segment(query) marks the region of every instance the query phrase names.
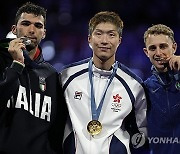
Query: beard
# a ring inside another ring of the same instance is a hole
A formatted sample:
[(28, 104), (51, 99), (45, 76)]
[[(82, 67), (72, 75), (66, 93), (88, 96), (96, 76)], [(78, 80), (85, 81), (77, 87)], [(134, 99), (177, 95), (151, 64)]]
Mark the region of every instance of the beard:
[(35, 48), (35, 46), (31, 44), (26, 46), (26, 50), (29, 52)]

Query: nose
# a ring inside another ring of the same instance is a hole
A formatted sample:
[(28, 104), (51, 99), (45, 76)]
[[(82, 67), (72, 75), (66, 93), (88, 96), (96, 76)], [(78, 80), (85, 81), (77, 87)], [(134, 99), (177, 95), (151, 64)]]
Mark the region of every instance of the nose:
[(102, 38), (101, 39), (102, 43), (106, 43), (104, 44), (108, 43), (108, 38), (107, 34), (102, 35)]
[(29, 31), (30, 33), (34, 33), (35, 29), (35, 27), (32, 23), (30, 26), (29, 24)]
[(156, 55), (161, 55), (162, 54), (162, 50), (158, 47), (156, 49)]

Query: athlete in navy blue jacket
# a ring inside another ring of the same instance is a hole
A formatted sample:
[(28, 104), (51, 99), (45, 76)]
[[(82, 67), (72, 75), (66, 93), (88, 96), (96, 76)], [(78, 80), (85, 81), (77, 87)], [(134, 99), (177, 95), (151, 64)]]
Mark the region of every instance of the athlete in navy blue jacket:
[(145, 32), (144, 37), (145, 46), (144, 51), (147, 56), (150, 60), (152, 64), (152, 75), (145, 82), (146, 87), (148, 91), (148, 97), (150, 101), (148, 105), (148, 113), (147, 113), (149, 141), (150, 145), (152, 154), (180, 154), (180, 70), (180, 56), (175, 56), (174, 54), (177, 48), (177, 45), (174, 39), (174, 34), (172, 30), (165, 25), (159, 24), (151, 27)]
[(61, 145), (64, 127), (64, 122), (65, 115), (62, 114), (66, 111), (63, 105), (63, 97), (59, 82), (58, 75), (56, 71), (51, 65), (44, 61), (39, 43), (45, 37), (46, 31), (45, 27), (46, 19), (46, 9), (31, 3), (27, 3), (20, 7), (16, 15), (15, 21), (15, 25), (12, 26), (12, 32), (18, 37), (15, 39), (5, 39), (0, 41), (0, 153), (7, 154), (48, 154), (61, 153)]

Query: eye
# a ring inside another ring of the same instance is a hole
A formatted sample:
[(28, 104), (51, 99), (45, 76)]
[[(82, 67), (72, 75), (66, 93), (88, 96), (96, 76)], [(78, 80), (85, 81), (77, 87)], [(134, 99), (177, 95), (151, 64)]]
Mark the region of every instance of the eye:
[(39, 23), (35, 23), (34, 26), (39, 29), (43, 28), (43, 24)]
[(109, 33), (110, 38), (111, 37), (115, 37), (115, 34), (113, 33)]
[(162, 50), (166, 49), (168, 46), (168, 44), (160, 44), (159, 48)]
[(156, 49), (156, 46), (152, 45), (153, 46), (149, 46), (148, 49), (148, 50), (153, 51), (157, 50)]
[(96, 32), (95, 35), (99, 36), (103, 33), (100, 32)]
[(22, 24), (21, 25), (25, 26), (29, 26), (31, 23), (28, 21), (24, 21), (20, 23)]

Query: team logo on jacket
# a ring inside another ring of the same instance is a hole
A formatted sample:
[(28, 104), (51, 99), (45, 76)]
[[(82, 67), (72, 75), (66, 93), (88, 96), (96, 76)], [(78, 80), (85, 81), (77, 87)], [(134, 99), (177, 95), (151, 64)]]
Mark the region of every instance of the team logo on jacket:
[(76, 91), (74, 97), (74, 99), (78, 99), (81, 100), (82, 96), (82, 92), (80, 92)]
[(43, 90), (43, 93), (46, 89), (46, 82), (44, 77), (39, 77), (39, 86), (42, 92)]
[(117, 94), (113, 96), (113, 103), (111, 105), (112, 107), (110, 108), (114, 111), (112, 112), (118, 112), (122, 109), (120, 109), (121, 107), (121, 103), (120, 102), (122, 98), (119, 94)]

